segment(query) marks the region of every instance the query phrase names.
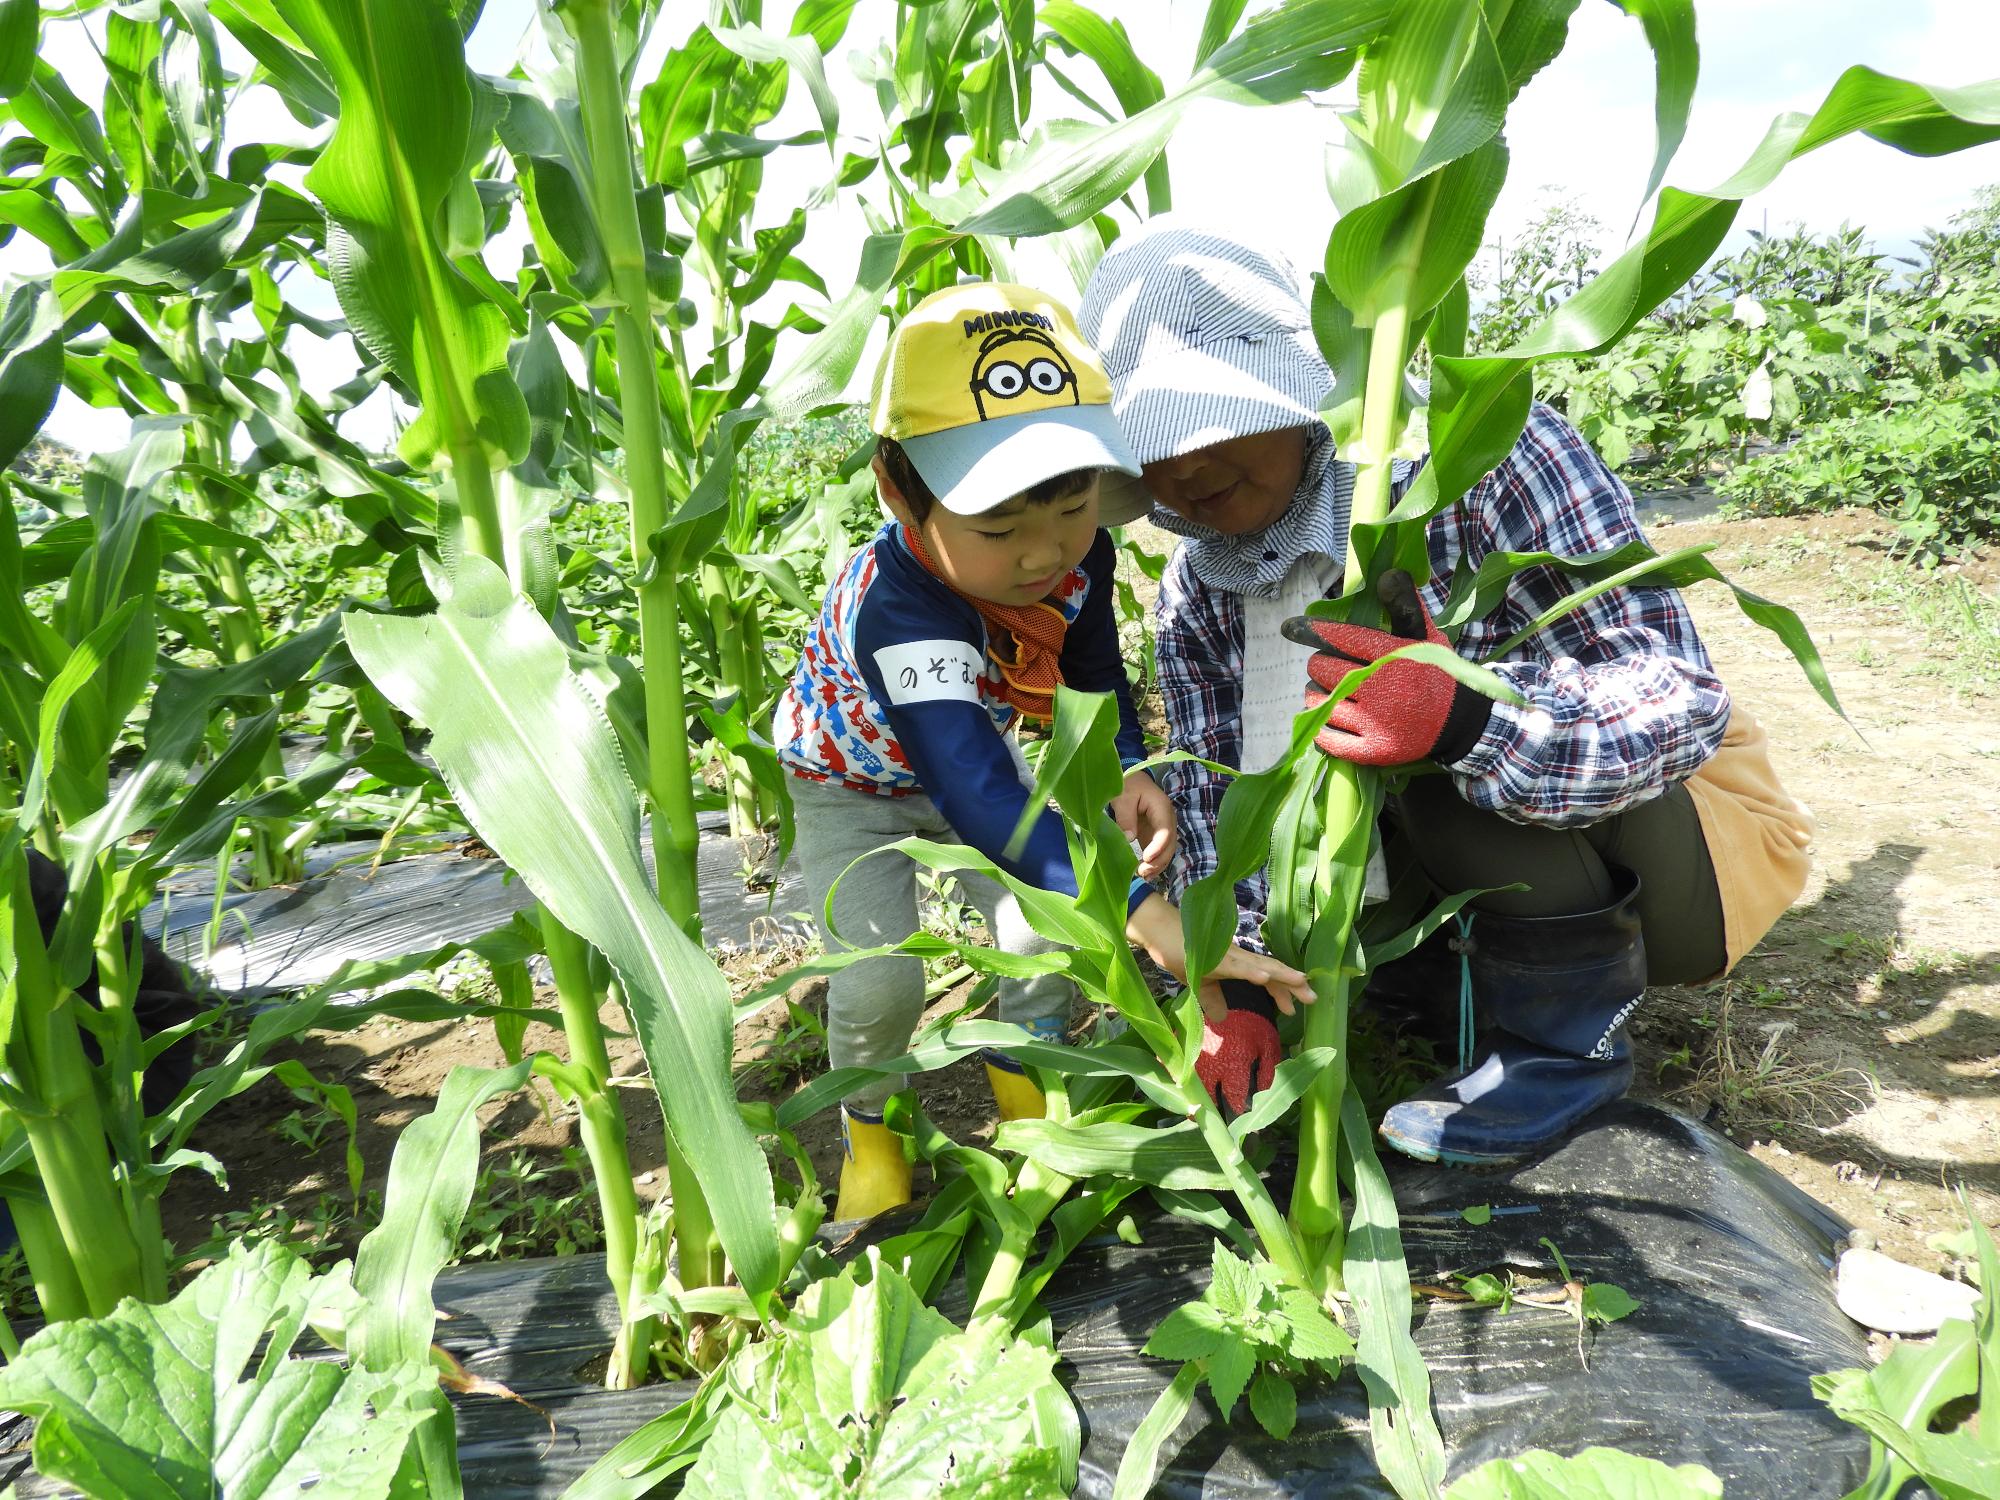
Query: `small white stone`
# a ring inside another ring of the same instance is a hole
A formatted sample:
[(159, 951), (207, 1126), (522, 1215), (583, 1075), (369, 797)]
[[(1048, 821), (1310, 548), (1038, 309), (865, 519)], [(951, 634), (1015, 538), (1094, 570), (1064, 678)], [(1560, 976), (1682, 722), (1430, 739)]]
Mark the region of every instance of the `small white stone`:
[(1924, 1335), (1935, 1333), (1946, 1319), (1971, 1319), (1979, 1293), (1976, 1288), (1902, 1263), (1874, 1249), (1853, 1248), (1842, 1252), (1836, 1270), (1836, 1302), (1845, 1314), (1861, 1325), (1885, 1333)]

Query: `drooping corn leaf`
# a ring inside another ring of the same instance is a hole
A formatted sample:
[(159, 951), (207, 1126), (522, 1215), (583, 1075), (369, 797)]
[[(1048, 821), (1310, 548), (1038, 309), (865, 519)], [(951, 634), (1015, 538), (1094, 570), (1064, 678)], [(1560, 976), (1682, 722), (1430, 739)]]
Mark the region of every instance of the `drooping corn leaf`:
[(1067, 1494), (1075, 1476), (1064, 1474), (1060, 1451), (1036, 1437), (1035, 1394), (1055, 1385), (1053, 1348), (1009, 1336), (992, 1323), (965, 1334), (923, 1303), (911, 1284), (871, 1250), (860, 1264), (807, 1290), (790, 1321), (734, 1359), (728, 1384), (732, 1396), (682, 1490), (689, 1500), (736, 1500), (747, 1493), (779, 1500), (813, 1500), (836, 1493), (859, 1500), (958, 1500), (1000, 1495), (1051, 1500)]
[(610, 725), (547, 623), (484, 558), (462, 561), (450, 599), (435, 615), (415, 620), (355, 615), (346, 624), (352, 653), (387, 698), (434, 731), (430, 750), (464, 815), (557, 919), (605, 954), (624, 981), (634, 1023), (669, 1125), (697, 1173), (731, 1264), (753, 1299), (767, 1297), (776, 1279), (775, 1210), (768, 1164), (737, 1112), (729, 1071), (732, 1034), (727, 984), (706, 955), (665, 915), (640, 857), (638, 805)]
[(310, 1493), (345, 1500), (383, 1500), (413, 1433), (433, 1419), (424, 1399), (438, 1387), (427, 1359), (375, 1373), (290, 1355), (315, 1308), (338, 1288), (283, 1246), (267, 1241), (251, 1246), (239, 1242), (163, 1307), (127, 1300), (106, 1318), (65, 1322), (41, 1331), (0, 1373), (0, 1405), (38, 1418), (33, 1454), (38, 1473), (99, 1500), (184, 1500), (222, 1493), (245, 1500)]
[(1455, 1482), (1445, 1492), (1446, 1500), (1722, 1500), (1723, 1484), (1711, 1471), (1693, 1464), (1671, 1467), (1654, 1459), (1603, 1447), (1593, 1447), (1567, 1458), (1540, 1450), (1491, 1461)]
[(1655, 58), (1656, 82), (1655, 96), (1656, 152), (1640, 207), (1658, 190), (1684, 136), (1699, 72), (1699, 52), (1692, 0), (1616, 0), (1624, 11), (1640, 21)]
[(1428, 1370), (1411, 1334), (1410, 1276), (1400, 1240), (1398, 1216), (1393, 1191), (1376, 1155), (1370, 1123), (1358, 1092), (1350, 1085), (1341, 1099), (1340, 1149), (1353, 1195), (1353, 1209), (1344, 1251), (1344, 1278), (1355, 1308), (1359, 1348), (1356, 1370), (1368, 1392), (1370, 1425), (1376, 1462), (1401, 1496), (1435, 1495), (1445, 1475), (1444, 1444), (1430, 1409), (1431, 1385)]
[(1357, 522), (1349, 539), (1366, 577), (1380, 570), (1371, 561), (1385, 534), (1396, 536), (1396, 564), (1426, 572), (1422, 528), (1398, 524), (1431, 516), (1457, 499), (1502, 461), (1518, 439), (1532, 399), (1532, 366), (1550, 358), (1601, 353), (1614, 345), (1705, 265), (1730, 229), (1744, 198), (1770, 184), (1791, 160), (1857, 131), (1911, 155), (1940, 155), (2000, 138), (2000, 80), (1954, 89), (1929, 87), (1856, 66), (1841, 76), (1814, 112), (1780, 115), (1742, 168), (1722, 185), (1700, 194), (1664, 188), (1647, 234), (1510, 348), (1490, 356), (1436, 359), (1433, 363), (1428, 432), (1431, 457), (1385, 523)]

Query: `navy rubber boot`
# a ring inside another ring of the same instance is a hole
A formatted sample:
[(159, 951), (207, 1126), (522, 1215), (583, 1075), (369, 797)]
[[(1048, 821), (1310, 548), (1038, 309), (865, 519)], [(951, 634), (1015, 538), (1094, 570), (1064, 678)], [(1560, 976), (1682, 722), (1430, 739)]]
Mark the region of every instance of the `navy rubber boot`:
[(1646, 970), (1642, 931), (1634, 903), (1639, 881), (1630, 872), (1614, 870), (1621, 891), (1615, 903), (1599, 911), (1558, 917), (1516, 918), (1480, 913), (1474, 921), (1466, 954), (1472, 991), (1486, 1011), (1492, 1028), (1488, 1049), (1475, 1063), (1389, 1108), (1378, 1130), (1389, 1146), (1415, 1159), (1470, 1166), (1503, 1166), (1519, 1161), (1559, 1140), (1593, 1112), (1625, 1095), (1633, 1078), (1633, 1064), (1624, 1025), (1644, 994)]

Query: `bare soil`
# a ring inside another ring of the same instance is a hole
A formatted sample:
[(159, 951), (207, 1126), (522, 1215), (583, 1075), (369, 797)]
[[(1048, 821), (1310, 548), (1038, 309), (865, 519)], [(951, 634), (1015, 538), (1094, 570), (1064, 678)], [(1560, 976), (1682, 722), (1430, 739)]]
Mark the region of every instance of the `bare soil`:
[[(1925, 1237), (1962, 1226), (1961, 1187), (1987, 1224), (2000, 1220), (2000, 681), (1981, 680), (1890, 603), (1867, 603), (1863, 583), (1886, 563), (1890, 533), (1875, 516), (1856, 511), (1808, 520), (1706, 521), (1657, 525), (1662, 548), (1713, 542), (1717, 563), (1747, 588), (1796, 608), (1812, 629), (1852, 728), (1822, 703), (1786, 652), (1712, 584), (1690, 595), (1702, 633), (1733, 693), (1766, 723), (1783, 780), (1818, 816), (1813, 882), (1793, 909), (1727, 981), (1702, 989), (1656, 989), (1637, 1024), (1642, 1092), (1714, 1120), (1765, 1161), (1909, 1262), (1936, 1265)], [(312, 1036), (297, 1053), (321, 1077), (353, 1091), (369, 1188), (381, 1189), (397, 1130), (428, 1109), (450, 1068), (502, 1061), (489, 1025), (374, 1022), (354, 1032)], [(268, 1082), (210, 1116), (195, 1143), (229, 1164), (229, 1192), (184, 1172), (166, 1201), (167, 1233), (183, 1247), (201, 1243), (218, 1212), (275, 1203), (304, 1218), (325, 1194), (346, 1194), (338, 1130), (310, 1152), (275, 1129), (298, 1102)], [(578, 1139), (570, 1117), (546, 1091), (494, 1105), (483, 1143), (489, 1163), (522, 1149), (549, 1160)], [(742, 1028), (738, 1054), (750, 1097), (782, 1098), (816, 1062), (809, 1047), (784, 1041), (790, 1019), (780, 1007)], [(958, 1140), (989, 1140), (993, 1108), (979, 1064), (971, 1059), (921, 1080), (925, 1109)], [(647, 1195), (664, 1187), (659, 1116), (631, 1040), (613, 1046), (614, 1065), (634, 1079), (626, 1098), (634, 1164)], [(830, 1111), (807, 1124), (800, 1137), (825, 1181), (838, 1173), (838, 1128)], [(764, 981), (776, 965), (770, 958), (734, 961), (740, 990)], [(350, 1215), (324, 1249), (351, 1253), (361, 1222)], [(1974, 559), (1963, 576), (1990, 593), (2000, 566)], [(561, 1049), (560, 1037), (534, 1026), (525, 1045)], [(820, 1004), (821, 985), (806, 981), (794, 995), (808, 1009)]]

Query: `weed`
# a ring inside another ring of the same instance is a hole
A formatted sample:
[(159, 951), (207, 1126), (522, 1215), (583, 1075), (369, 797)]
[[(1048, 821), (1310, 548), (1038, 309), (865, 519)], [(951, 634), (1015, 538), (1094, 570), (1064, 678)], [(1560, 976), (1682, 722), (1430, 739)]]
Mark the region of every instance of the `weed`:
[(1761, 1023), (1762, 1043), (1746, 1041), (1733, 1017), (1734, 995), (1726, 986), (1713, 1022), (1714, 1039), (1697, 1063), (1695, 1077), (1672, 1096), (1714, 1106), (1726, 1121), (1751, 1127), (1777, 1120), (1818, 1121), (1861, 1109), (1874, 1094), (1874, 1080), (1855, 1067), (1797, 1058), (1785, 1046), (1786, 1038), (1796, 1029), (1793, 1022)]
[(358, 1206), (343, 1194), (323, 1191), (299, 1214), (282, 1203), (268, 1202), (249, 1209), (227, 1211), (214, 1217), (208, 1238), (175, 1259), (174, 1269), (180, 1273), (225, 1258), (233, 1241), (282, 1244), (310, 1262), (324, 1262), (352, 1252), (364, 1232), (381, 1218), (381, 1196), (372, 1190), (365, 1193)]
[(752, 1049), (746, 1062), (735, 1072), (738, 1091), (767, 1092), (778, 1091), (825, 1070), (829, 1064), (824, 1016), (788, 997), (783, 1001), (790, 1023), (775, 1038)]
[[(603, 1237), (596, 1196), (590, 1188), (584, 1154), (578, 1147), (564, 1148), (560, 1167), (539, 1160), (527, 1150), (515, 1149), (504, 1162), (487, 1164), (480, 1172), (464, 1224), (460, 1254), (461, 1261), (568, 1255), (600, 1247)], [(564, 1181), (571, 1185), (567, 1191), (556, 1190)]]
[(292, 1110), (269, 1128), (279, 1139), (296, 1147), (303, 1156), (316, 1157), (332, 1132), (341, 1125), (340, 1119), (320, 1097), (306, 1090), (293, 1089), (292, 1094), (306, 1107)]

